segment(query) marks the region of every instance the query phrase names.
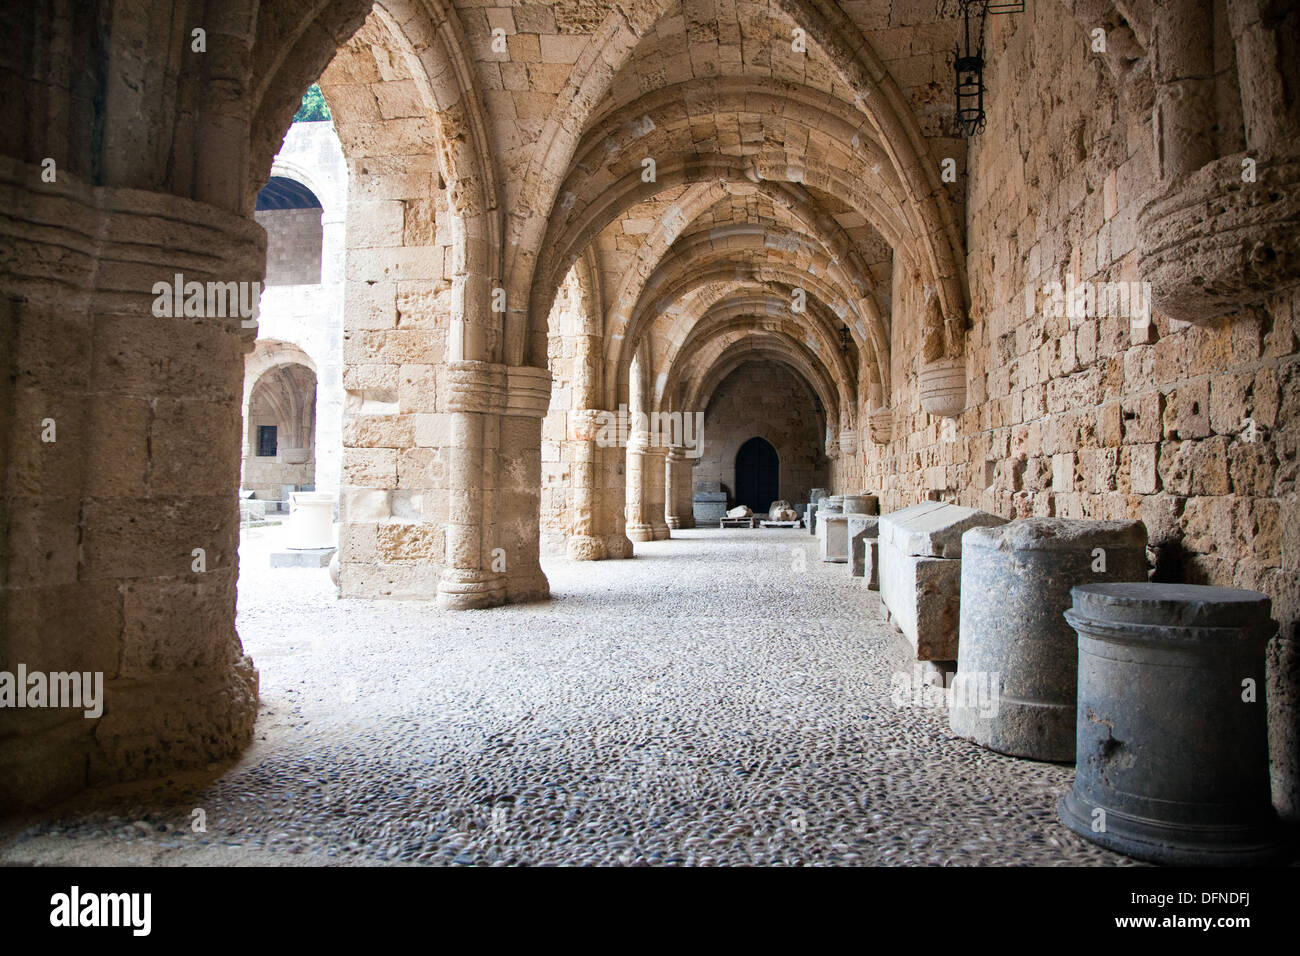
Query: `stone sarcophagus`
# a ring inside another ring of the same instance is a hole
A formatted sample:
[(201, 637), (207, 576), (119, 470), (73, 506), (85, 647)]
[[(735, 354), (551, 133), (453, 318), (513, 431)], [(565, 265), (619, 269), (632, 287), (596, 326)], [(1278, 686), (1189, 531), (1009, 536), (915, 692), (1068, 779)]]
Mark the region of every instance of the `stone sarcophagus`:
[(700, 524), (709, 525), (716, 522), (727, 515), (727, 495), (719, 482), (697, 482), (695, 488), (692, 504), (692, 514), (695, 521)]
[(923, 502), (881, 517), (878, 526), (878, 573), (881, 598), (896, 624), (912, 645), (918, 660), (957, 660), (961, 572), (961, 535), (970, 528), (1006, 524), (1006, 519), (979, 510), (941, 502)]

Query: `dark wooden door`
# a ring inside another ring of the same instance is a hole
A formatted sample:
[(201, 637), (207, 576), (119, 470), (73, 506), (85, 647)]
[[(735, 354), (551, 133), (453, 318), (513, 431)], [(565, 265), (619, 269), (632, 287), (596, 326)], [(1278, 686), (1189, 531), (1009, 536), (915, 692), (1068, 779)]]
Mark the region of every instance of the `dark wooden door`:
[(768, 512), (771, 502), (779, 498), (779, 461), (777, 453), (771, 444), (762, 438), (756, 437), (747, 441), (739, 450), (736, 460), (736, 503), (749, 506), (756, 514)]

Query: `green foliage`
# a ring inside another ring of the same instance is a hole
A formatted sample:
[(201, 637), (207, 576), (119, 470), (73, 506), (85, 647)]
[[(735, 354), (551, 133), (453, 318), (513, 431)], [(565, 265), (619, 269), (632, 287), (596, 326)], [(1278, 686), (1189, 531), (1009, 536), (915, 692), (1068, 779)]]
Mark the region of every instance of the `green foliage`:
[(300, 108), (293, 118), (293, 122), (305, 122), (328, 121), (331, 117), (330, 111), (321, 91), (317, 84), (312, 84), (304, 94)]

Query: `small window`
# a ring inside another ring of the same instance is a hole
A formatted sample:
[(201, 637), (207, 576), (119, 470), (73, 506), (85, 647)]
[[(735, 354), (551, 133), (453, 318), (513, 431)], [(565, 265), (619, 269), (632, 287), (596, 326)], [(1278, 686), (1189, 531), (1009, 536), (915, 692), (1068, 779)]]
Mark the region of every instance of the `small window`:
[(275, 457), (277, 453), (277, 426), (271, 425), (258, 426), (257, 445), (257, 457)]

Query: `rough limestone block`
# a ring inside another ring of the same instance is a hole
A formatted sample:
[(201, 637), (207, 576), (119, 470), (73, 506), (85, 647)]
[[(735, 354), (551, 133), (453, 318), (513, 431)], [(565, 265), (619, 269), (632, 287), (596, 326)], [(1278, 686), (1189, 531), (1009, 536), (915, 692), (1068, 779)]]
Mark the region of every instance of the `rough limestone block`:
[(1005, 524), (1007, 520), (983, 511), (940, 502), (924, 502), (879, 518), (879, 575), (882, 600), (915, 650), (918, 660), (955, 660), (957, 656), (960, 591), (961, 534), (970, 528)]
[(913, 646), (917, 660), (953, 660), (957, 657), (961, 560), (906, 555), (882, 541), (879, 547), (879, 573), (881, 598), (893, 617), (894, 622)]
[(853, 576), (865, 576), (865, 552), (877, 538), (878, 528), (878, 518), (873, 516), (857, 515), (848, 515), (847, 530), (850, 569)]
[(950, 725), (953, 732), (991, 750), (1036, 760), (1073, 761), (1075, 756), (1077, 636), (1063, 616), (1071, 604), (1070, 590), (1074, 585), (1147, 580), (1146, 527), (1138, 521), (1097, 521), (1038, 517), (994, 527), (975, 527), (963, 535), (958, 670), (953, 686)]
[(821, 560), (828, 563), (848, 563), (848, 516), (840, 514), (826, 514), (818, 523), (819, 548)]
[(882, 536), (905, 554), (959, 559), (961, 555), (961, 535), (970, 528), (1005, 524), (1007, 519), (976, 509), (939, 502), (926, 502), (882, 517)]

